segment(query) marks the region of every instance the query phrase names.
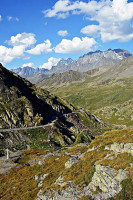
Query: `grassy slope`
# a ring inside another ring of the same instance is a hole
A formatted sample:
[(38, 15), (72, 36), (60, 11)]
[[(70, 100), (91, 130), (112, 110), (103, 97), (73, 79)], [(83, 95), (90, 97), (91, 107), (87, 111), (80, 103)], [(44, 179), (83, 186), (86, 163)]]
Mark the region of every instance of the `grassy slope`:
[[(95, 171), (94, 163), (97, 161), (105, 165), (110, 166), (116, 169), (126, 169), (128, 172), (128, 178), (122, 182), (123, 189), (119, 194), (115, 196), (112, 200), (119, 200), (132, 199), (133, 195), (132, 186), (133, 188), (133, 169), (130, 165), (131, 162), (133, 162), (133, 157), (126, 153), (124, 154), (119, 154), (116, 159), (106, 161), (107, 160), (103, 158), (109, 153), (106, 149), (105, 151), (105, 146), (108, 145), (115, 143), (113, 142), (120, 143), (129, 143), (133, 141), (133, 130), (127, 129), (128, 130), (106, 132), (102, 136), (98, 136), (93, 140), (91, 144), (87, 146), (80, 146), (76, 145), (76, 146), (70, 148), (66, 148), (58, 152), (62, 153), (64, 152), (68, 152), (72, 155), (75, 155), (77, 153), (85, 153), (84, 158), (80, 160), (77, 164), (74, 164), (70, 169), (65, 169), (65, 162), (69, 159), (69, 155), (51, 156), (40, 166), (36, 164), (32, 166), (24, 166), (17, 168), (12, 169), (9, 173), (4, 175), (0, 175), (0, 199), (3, 200), (12, 200), (10, 199), (17, 200), (19, 199), (24, 200), (32, 200), (36, 199), (36, 195), (40, 188), (37, 187), (38, 181), (35, 181), (35, 175), (42, 175), (48, 173), (48, 175), (43, 183), (42, 188), (42, 192), (48, 191), (53, 189), (60, 190), (64, 189), (54, 184), (58, 177), (61, 175), (63, 176), (65, 181), (73, 180), (74, 185), (78, 185), (81, 190), (84, 184), (89, 184), (92, 178)], [(32, 160), (41, 159), (41, 155), (46, 155), (49, 151), (39, 150), (40, 151), (34, 150), (29, 150), (25, 152), (24, 157), (19, 160), (17, 164), (28, 163)], [(93, 147), (97, 148), (90, 152), (86, 152), (89, 149)], [(85, 196), (82, 200), (87, 198)]]
[[(95, 79), (91, 80), (90, 81), (89, 79), (84, 82), (71, 84), (71, 87), (69, 86), (56, 89), (52, 91), (55, 94), (60, 96), (65, 99), (70, 103), (74, 104), (75, 106), (82, 107), (92, 112), (96, 113), (103, 118), (108, 120), (110, 122), (114, 123), (131, 125), (132, 122), (130, 117), (129, 118), (124, 117), (124, 120), (119, 120), (119, 116), (115, 116), (115, 113), (112, 114), (110, 118), (109, 118), (105, 115), (100, 115), (100, 113), (103, 113), (98, 109), (105, 109), (106, 107), (110, 107), (112, 111), (116, 105), (117, 108), (119, 103), (119, 105), (121, 105), (128, 101), (133, 99), (133, 86), (132, 88), (133, 80), (131, 79), (126, 79), (115, 81), (106, 82), (98, 84), (99, 83), (91, 84), (95, 82)], [(130, 108), (130, 116), (132, 116), (133, 112)]]

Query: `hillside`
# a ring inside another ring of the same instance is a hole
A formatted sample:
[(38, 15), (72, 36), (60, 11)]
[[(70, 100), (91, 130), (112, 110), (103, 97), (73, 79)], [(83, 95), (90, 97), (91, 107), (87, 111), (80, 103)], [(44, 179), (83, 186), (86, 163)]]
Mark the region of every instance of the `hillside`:
[[(63, 74), (59, 75), (61, 81), (73, 81), (70, 85), (52, 90), (67, 99), (67, 102), (60, 97), (56, 97), (46, 90), (41, 89), (15, 74), (9, 71), (0, 64), (0, 123), (1, 127), (0, 136), (0, 200), (19, 200), (17, 199), (26, 200), (58, 200), (98, 200), (102, 199), (109, 200), (119, 200), (132, 199), (133, 195), (132, 191), (133, 183), (133, 130), (129, 129), (106, 131), (114, 127), (110, 124), (106, 123), (101, 117), (114, 124), (127, 125), (128, 126), (132, 124), (132, 96), (133, 92), (132, 83), (132, 76), (123, 79), (116, 76), (117, 72), (125, 70), (127, 68), (131, 67), (132, 59), (120, 63), (121, 67), (115, 66), (102, 74), (98, 74), (96, 69), (97, 76), (93, 76), (92, 70), (84, 74), (85, 80), (73, 82), (75, 77), (82, 78), (83, 73), (78, 73), (73, 77), (73, 71), (67, 72), (67, 80)], [(2, 132), (3, 128), (11, 128), (20, 127), (28, 128), (24, 130), (11, 130)], [(6, 148), (9, 148), (9, 160), (6, 159)], [(33, 126), (44, 125), (48, 125), (29, 129), (28, 127)], [(129, 63), (126, 68), (124, 63)], [(74, 107), (70, 102), (79, 107)], [(87, 112), (83, 107), (88, 108)], [(112, 76), (108, 76), (112, 71)], [(93, 111), (90, 114), (89, 110)], [(117, 128), (122, 128), (122, 125)]]
[[(84, 73), (76, 71), (72, 71), (72, 70), (62, 73), (58, 74), (53, 74), (52, 76), (45, 78), (39, 82), (38, 81), (38, 86), (44, 88), (54, 88), (58, 87), (57, 88), (68, 85), (74, 82), (84, 81), (87, 77), (92, 76), (93, 76), (99, 73), (99, 69), (94, 69), (92, 70), (87, 71), (89, 72)], [(28, 79), (29, 81), (29, 78)]]
[(32, 75), (28, 76), (30, 75), (22, 76), (30, 82), (34, 84), (37, 84), (43, 80), (47, 79), (49, 76), (43, 73), (40, 73)]
[(107, 79), (117, 79), (132, 78), (133, 76), (133, 56), (128, 57), (130, 58), (124, 59), (109, 70), (104, 74), (104, 77), (103, 81)]
[[(62, 74), (53, 75), (53, 80), (51, 80), (52, 86), (50, 89), (53, 93), (57, 94), (61, 97), (57, 97), (49, 92), (34, 85), (16, 74), (9, 71), (0, 65), (0, 141), (0, 200), (19, 200), (17, 199), (26, 200), (58, 200), (98, 200), (102, 199), (109, 200), (123, 200), (127, 199), (132, 200), (133, 195), (132, 191), (133, 185), (133, 130), (129, 129), (106, 131), (115, 128), (121, 128), (127, 126), (132, 126), (133, 106), (133, 90), (132, 65), (133, 59), (130, 57), (113, 66), (103, 73), (99, 73), (99, 69), (91, 70), (85, 73), (69, 71)], [(33, 126), (44, 125), (48, 126), (22, 130), (11, 130), (2, 132), (3, 128), (28, 127)], [(65, 86), (66, 82), (71, 82), (71, 86), (60, 87), (63, 82)], [(6, 148), (8, 148), (10, 158), (6, 160)], [(50, 77), (46, 79), (50, 82)]]
[(0, 196), (1, 200), (19, 200), (17, 199), (26, 200), (97, 200), (132, 200), (133, 196), (133, 142), (133, 129), (124, 129), (126, 130), (105, 132), (102, 136), (98, 136), (89, 144), (79, 144), (72, 147), (66, 148), (59, 151), (30, 150), (24, 151), (21, 157), (11, 158), (7, 161), (0, 159), (1, 168), (0, 183)]
[(63, 113), (67, 113), (71, 112), (71, 110), (58, 101), (58, 99), (54, 96), (50, 95), (50, 93), (45, 90), (40, 90), (42, 89), (37, 88), (29, 82), (15, 74), (7, 70), (1, 65), (0, 66), (0, 105), (1, 103), (0, 110), (0, 123), (1, 127), (9, 127), (12, 125), (16, 126), (31, 125), (40, 124), (44, 124), (51, 120), (52, 116), (58, 116), (58, 111)]
[(59, 84), (54, 87), (49, 86), (50, 91), (55, 94), (65, 99), (70, 103), (79, 107), (83, 107), (88, 110), (89, 110), (105, 120), (111, 123), (115, 123), (123, 125), (132, 126), (133, 106), (132, 100), (133, 98), (133, 90), (132, 86), (133, 82), (133, 69), (132, 71), (133, 63), (133, 57), (130, 57), (123, 60), (103, 73), (99, 74), (97, 72), (96, 76), (89, 76), (83, 81), (79, 81), (75, 83), (71, 83), (71, 87), (68, 85), (61, 88)]
[[(110, 127), (103, 121), (98, 119), (93, 115), (89, 111), (88, 113), (81, 109), (77, 109), (62, 99), (50, 94), (48, 91), (39, 88), (24, 79), (20, 77), (16, 74), (9, 71), (0, 64), (0, 129), (10, 128), (14, 128), (18, 127), (20, 130), (16, 130), (5, 132), (0, 131), (0, 150), (3, 150), (8, 147), (10, 149), (20, 149), (27, 148), (27, 145), (29, 145), (33, 148), (42, 148), (57, 147), (66, 146), (74, 143), (85, 142), (90, 142), (96, 133), (97, 134)], [(36, 127), (40, 125), (45, 125), (46, 123), (47, 127), (43, 127), (36, 129), (28, 129), (28, 127)], [(21, 130), (24, 126), (27, 130)]]

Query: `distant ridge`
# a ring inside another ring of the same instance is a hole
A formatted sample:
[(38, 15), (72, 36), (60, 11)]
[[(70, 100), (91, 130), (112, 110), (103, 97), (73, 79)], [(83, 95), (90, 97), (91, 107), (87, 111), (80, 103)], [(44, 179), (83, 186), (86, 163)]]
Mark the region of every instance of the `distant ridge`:
[(11, 70), (23, 77), (28, 77), (34, 75), (43, 73), (47, 75), (49, 75), (61, 73), (71, 70), (77, 71), (80, 72), (85, 72), (91, 69), (93, 69), (101, 67), (106, 65), (106, 67), (112, 66), (121, 60), (128, 57), (132, 56), (132, 55), (129, 51), (121, 49), (110, 49), (103, 51), (99, 50), (92, 52), (87, 52), (89, 53), (82, 55), (84, 56), (80, 56), (78, 60), (76, 61), (70, 58), (66, 59), (62, 59), (58, 62), (56, 66), (52, 66), (51, 70), (46, 69), (42, 68), (36, 68), (25, 66), (27, 67), (22, 67), (14, 69)]

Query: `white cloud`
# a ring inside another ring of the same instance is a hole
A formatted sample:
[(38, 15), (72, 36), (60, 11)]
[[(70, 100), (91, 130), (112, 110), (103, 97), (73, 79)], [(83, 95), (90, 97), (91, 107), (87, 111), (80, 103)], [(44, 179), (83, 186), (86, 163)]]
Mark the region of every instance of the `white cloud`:
[[(29, 59), (30, 57), (26, 54), (40, 55), (42, 53), (48, 53), (52, 51), (51, 44), (52, 43), (48, 40), (44, 41), (44, 43), (36, 45), (34, 48), (32, 48), (31, 47), (36, 43), (35, 34), (31, 33), (27, 33), (23, 32), (25, 33), (20, 33), (15, 36), (11, 36), (10, 40), (6, 41), (7, 44), (12, 46), (12, 48), (11, 48), (4, 46), (1, 45), (0, 48), (0, 61), (3, 65), (4, 64), (11, 62), (13, 59), (18, 58)], [(30, 48), (32, 49), (26, 49), (29, 48)]]
[(22, 65), (22, 68), (28, 67), (35, 68), (34, 63), (30, 62), (31, 63), (26, 63)]
[(90, 36), (99, 36), (98, 31), (100, 34), (101, 38), (103, 42), (107, 42), (113, 40), (118, 40), (123, 42), (130, 41), (133, 37), (133, 28), (132, 24), (133, 18), (133, 2), (128, 3), (128, 0), (102, 0), (98, 1), (94, 0), (86, 2), (82, 1), (59, 0), (58, 0), (52, 8), (47, 10), (43, 11), (45, 17), (49, 17), (64, 18), (68, 17), (70, 15), (85, 14), (86, 18), (91, 21), (91, 24), (94, 25), (93, 22), (94, 21), (98, 23), (98, 26), (93, 27), (94, 29), (92, 30), (92, 26), (87, 26), (82, 29), (81, 32)]
[[(133, 39), (133, 28), (131, 24), (132, 24), (133, 16), (133, 3), (128, 3), (127, 0), (113, 0), (112, 2), (98, 10), (96, 14), (89, 19), (94, 20), (98, 22), (99, 23), (98, 30), (101, 36), (102, 41), (105, 42), (116, 40), (123, 42), (129, 41)], [(86, 28), (84, 26), (84, 28), (82, 30)]]
[(96, 43), (96, 42), (93, 38), (83, 37), (81, 38), (83, 39), (77, 38), (79, 37), (75, 37), (71, 40), (66, 39), (62, 39), (62, 40), (55, 48), (55, 52), (58, 53), (65, 53), (63, 54), (68, 53), (77, 54), (82, 53), (86, 53), (91, 50), (91, 49)]
[(15, 36), (11, 36), (11, 38), (9, 41), (5, 41), (10, 45), (14, 46), (18, 46), (22, 45), (26, 47), (28, 47), (36, 43), (35, 34), (31, 33), (24, 33), (26, 32), (22, 33), (20, 35), (20, 33)]
[(90, 13), (88, 14), (94, 14), (98, 8), (99, 10), (105, 3), (106, 5), (106, 1), (103, 0), (99, 2), (95, 1), (89, 1), (88, 3), (80, 1), (71, 2), (70, 0), (58, 0), (52, 8), (53, 9), (44, 10), (43, 12), (45, 17), (50, 17), (65, 18), (69, 16), (71, 14), (79, 14), (83, 13), (86, 14)]
[[(133, 3), (127, 3), (127, 0), (115, 0), (110, 4), (112, 5), (105, 6), (101, 9), (98, 11), (97, 15), (93, 16), (93, 20), (95, 20), (99, 23), (99, 27), (102, 41), (105, 42), (107, 42), (113, 40), (118, 40), (124, 42), (128, 41), (132, 39), (133, 39), (133, 27), (131, 26), (131, 22), (133, 18)], [(132, 9), (132, 13), (131, 11)]]
[(133, 3), (128, 3), (128, 0), (113, 0), (112, 7), (112, 8), (114, 12), (117, 16), (120, 21), (122, 21), (129, 20), (133, 18)]
[(49, 58), (47, 63), (45, 63), (41, 66), (38, 68), (42, 68), (49, 69), (49, 70), (53, 67), (51, 66), (56, 66), (61, 59), (60, 58), (56, 58), (50, 57), (52, 58)]
[(91, 36), (95, 37), (99, 35), (99, 26), (97, 25), (87, 25), (89, 26), (85, 26), (85, 27), (81, 29), (81, 33), (86, 34), (90, 36)]
[(0, 61), (3, 65), (4, 64), (11, 62), (13, 59), (18, 58), (22, 58), (24, 57), (24, 53), (25, 47), (23, 46), (15, 46), (12, 48), (8, 48), (4, 46), (0, 46)]
[(58, 35), (64, 37), (68, 35), (68, 31), (66, 30), (61, 30), (57, 32)]
[[(59, 1), (54, 5), (53, 9), (49, 9), (45, 11), (43, 11), (43, 12), (46, 18), (47, 17), (55, 17), (55, 16), (59, 18), (64, 18), (62, 19), (66, 18), (69, 13), (68, 13), (66, 9), (65, 10), (63, 9), (64, 7), (65, 9), (67, 5), (69, 1), (70, 0), (62, 0), (64, 1)], [(66, 11), (64, 13), (62, 12), (59, 11), (61, 10), (62, 11), (62, 8), (63, 10), (64, 11)]]
[(0, 23), (2, 20), (2, 16), (0, 14)]
[(3, 65), (4, 64), (11, 62), (13, 59), (17, 58), (20, 58), (27, 59), (27, 55), (25, 53), (26, 48), (31, 46), (32, 45), (36, 42), (35, 35), (31, 33), (21, 33), (20, 35), (20, 33), (15, 36), (11, 36), (11, 39), (5, 42), (9, 45), (10, 45), (14, 46), (11, 48), (7, 48), (9, 47), (3, 46), (1, 44), (0, 49), (0, 61)]
[(7, 20), (10, 21), (17, 21), (18, 23), (19, 19), (18, 17), (7, 16)]
[[(31, 33), (27, 33), (23, 32), (25, 33), (20, 33), (15, 36), (11, 36), (10, 40), (6, 41), (7, 44), (12, 46), (11, 48), (4, 46), (1, 45), (0, 48), (0, 61), (3, 65), (4, 64), (11, 62), (13, 59), (20, 58), (27, 59), (31, 58), (28, 56), (28, 54), (39, 55), (42, 53), (48, 53), (52, 51), (51, 44), (52, 43), (48, 40), (47, 40), (40, 44), (38, 44), (34, 47), (32, 48), (32, 46), (36, 43), (35, 34)], [(32, 63), (28, 63), (30, 67), (31, 64)], [(29, 48), (30, 48), (32, 49), (28, 49)]]
[(51, 52), (52, 51), (51, 47), (51, 43), (50, 40), (45, 40), (44, 43), (39, 44), (35, 46), (35, 47), (31, 49), (26, 51), (27, 52), (30, 54), (35, 55), (40, 55), (42, 53), (46, 53), (44, 54)]

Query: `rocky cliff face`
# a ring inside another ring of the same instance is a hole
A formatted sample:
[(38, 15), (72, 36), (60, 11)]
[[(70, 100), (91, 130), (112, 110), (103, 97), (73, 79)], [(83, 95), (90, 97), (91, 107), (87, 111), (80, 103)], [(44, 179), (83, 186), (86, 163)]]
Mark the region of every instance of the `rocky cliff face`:
[(49, 70), (48, 74), (51, 74), (49, 75), (56, 73), (54, 74), (61, 73), (62, 73), (70, 70), (71, 68), (71, 64), (74, 63), (74, 62), (75, 61), (70, 58), (66, 59), (62, 59), (58, 62), (56, 66), (55, 66), (50, 70)]
[(27, 81), (21, 78), (16, 74), (14, 74), (7, 70), (1, 65), (0, 66), (0, 119), (0, 126), (3, 127), (11, 127), (11, 125), (17, 126), (22, 126), (26, 125), (29, 126), (37, 124), (43, 124), (51, 120), (52, 117), (60, 115), (60, 113), (64, 113), (71, 112), (71, 110), (67, 107), (60, 103), (56, 97), (51, 95), (50, 93), (44, 90), (37, 88), (33, 85)]

